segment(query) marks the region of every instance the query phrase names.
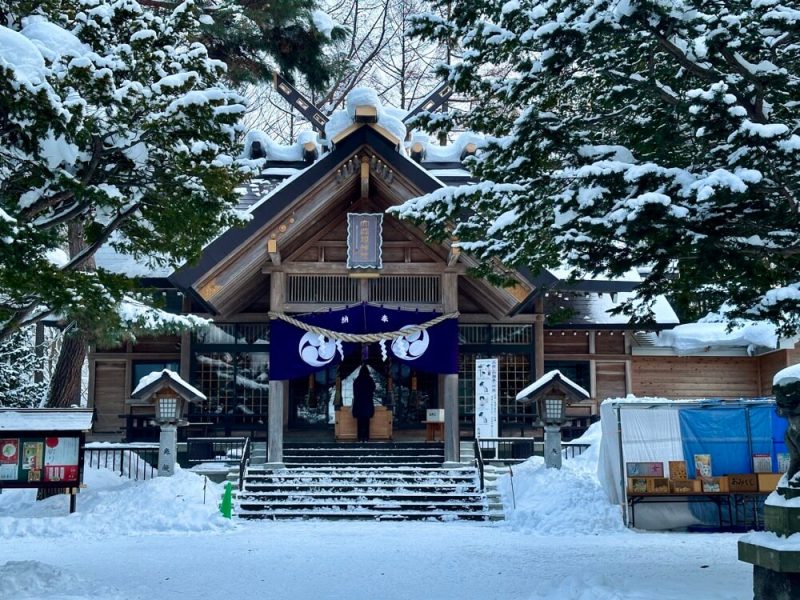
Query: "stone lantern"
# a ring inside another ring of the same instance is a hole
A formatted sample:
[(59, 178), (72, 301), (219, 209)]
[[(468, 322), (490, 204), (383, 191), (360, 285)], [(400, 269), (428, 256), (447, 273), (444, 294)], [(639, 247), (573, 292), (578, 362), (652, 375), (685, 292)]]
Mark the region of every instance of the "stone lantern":
[(160, 476), (170, 476), (174, 474), (177, 449), (177, 427), (187, 425), (184, 417), (188, 403), (206, 401), (206, 396), (185, 381), (176, 372), (167, 369), (142, 377), (126, 404), (131, 406), (150, 407), (154, 408), (157, 422), (160, 428), (158, 472)]
[(524, 404), (535, 403), (539, 419), (544, 428), (544, 452), (545, 464), (547, 468), (561, 468), (562, 464), (561, 441), (561, 429), (566, 420), (566, 407), (570, 404), (591, 398), (590, 394), (583, 388), (566, 377), (558, 369), (547, 373), (517, 394), (516, 400)]

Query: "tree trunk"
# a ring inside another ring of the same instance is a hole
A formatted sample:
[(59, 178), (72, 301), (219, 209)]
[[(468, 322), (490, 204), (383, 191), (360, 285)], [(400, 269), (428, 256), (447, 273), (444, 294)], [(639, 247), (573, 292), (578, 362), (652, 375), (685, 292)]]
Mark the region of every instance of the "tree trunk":
[[(81, 391), (82, 369), (87, 353), (88, 344), (86, 334), (78, 329), (65, 332), (54, 372), (51, 378), (48, 394), (47, 408), (62, 408), (81, 404)], [(70, 258), (78, 254), (85, 246), (84, 231), (82, 223), (70, 223), (68, 229)], [(38, 489), (37, 500), (41, 500), (65, 492), (65, 488), (55, 488), (51, 489)], [(89, 271), (97, 268), (93, 259), (89, 259), (81, 269)]]
[[(80, 404), (81, 379), (82, 368), (87, 354), (88, 341), (84, 331), (67, 331), (64, 337), (55, 370), (52, 376), (48, 396), (47, 406), (52, 408), (63, 407), (68, 407), (74, 404)], [(85, 248), (84, 228), (82, 222), (69, 223), (68, 230), (69, 250), (71, 259)], [(85, 271), (93, 271), (97, 268), (93, 258), (86, 261), (81, 269)]]
[(81, 381), (82, 369), (87, 352), (87, 340), (85, 335), (80, 332), (68, 332), (64, 337), (55, 369), (50, 382), (47, 404), (47, 408), (63, 408), (80, 404)]

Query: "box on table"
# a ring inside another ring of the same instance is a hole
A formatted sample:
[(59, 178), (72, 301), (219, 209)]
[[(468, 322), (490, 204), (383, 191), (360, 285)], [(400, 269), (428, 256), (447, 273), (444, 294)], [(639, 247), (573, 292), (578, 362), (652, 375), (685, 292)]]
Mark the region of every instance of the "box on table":
[(702, 492), (706, 493), (724, 493), (729, 492), (729, 482), (727, 476), (723, 476), (721, 477), (705, 477), (701, 479)]
[(736, 474), (728, 476), (729, 491), (733, 492), (758, 492), (759, 487), (757, 474)]
[(629, 493), (638, 494), (643, 494), (648, 492), (648, 477), (630, 477), (628, 480), (628, 489)]
[(670, 482), (671, 493), (697, 493), (701, 492), (701, 481), (696, 479), (695, 480), (685, 479), (680, 480), (676, 479), (672, 479)]
[(444, 422), (445, 418), (445, 409), (426, 409), (426, 421), (431, 422)]
[(663, 477), (664, 475), (663, 462), (628, 462), (626, 465), (627, 477), (634, 477), (643, 476), (652, 477)]
[(670, 479), (679, 480), (688, 480), (688, 475), (686, 461), (669, 461), (669, 475)]
[(711, 454), (694, 454), (695, 477), (712, 477), (712, 471)]
[(762, 492), (770, 492), (775, 490), (782, 476), (782, 473), (757, 473), (758, 483), (758, 490)]
[(660, 477), (652, 477), (647, 479), (647, 492), (655, 494), (666, 494), (670, 493), (670, 484), (668, 478)]

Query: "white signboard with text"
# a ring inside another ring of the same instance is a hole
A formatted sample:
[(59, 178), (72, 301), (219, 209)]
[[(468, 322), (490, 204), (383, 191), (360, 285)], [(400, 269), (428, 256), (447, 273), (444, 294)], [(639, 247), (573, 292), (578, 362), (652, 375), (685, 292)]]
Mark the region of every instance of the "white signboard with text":
[(475, 370), (475, 438), (485, 438), (498, 437), (499, 433), (498, 422), (498, 396), (499, 392), (498, 359), (476, 359)]

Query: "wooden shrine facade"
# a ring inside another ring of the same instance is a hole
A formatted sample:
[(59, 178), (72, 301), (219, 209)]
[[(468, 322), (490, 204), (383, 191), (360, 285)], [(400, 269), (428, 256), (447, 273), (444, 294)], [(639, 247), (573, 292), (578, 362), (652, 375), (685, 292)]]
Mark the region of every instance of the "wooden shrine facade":
[[(431, 244), (421, 229), (386, 212), (388, 208), (443, 187), (443, 180), (403, 152), (403, 142), (375, 123), (356, 123), (329, 141), (329, 151), (308, 164), (293, 165), (295, 174), (265, 193), (247, 208), (251, 218), (244, 227), (228, 230), (207, 246), (198, 264), (178, 270), (167, 279), (150, 280), (172, 297), (180, 293), (182, 311), (209, 317), (214, 323), (204, 331), (144, 340), (119, 348), (95, 349), (90, 356), (90, 403), (96, 412), (95, 437), (141, 439), (148, 434), (148, 415), (131, 413), (124, 403), (142, 375), (168, 367), (202, 391), (209, 401), (192, 407), (190, 422), (221, 434), (245, 431), (268, 436), (269, 462), (280, 463), (285, 434), (333, 430), (334, 411), (347, 404), (352, 375), (361, 362), (366, 362), (379, 380), (381, 400), (391, 407), (396, 430), (421, 428), (426, 408), (444, 408), (446, 460), (458, 460), (460, 437), (471, 434), (475, 403), (475, 359), (493, 357), (499, 360), (500, 434), (515, 435), (531, 431), (533, 412), (515, 401), (517, 392), (554, 367), (591, 392), (592, 400), (572, 409), (576, 417), (596, 415), (598, 401), (631, 393), (670, 396), (725, 395), (704, 388), (703, 375), (724, 367), (727, 377), (720, 389), (733, 397), (757, 396), (767, 392), (769, 374), (794, 359), (788, 350), (757, 357), (723, 356), (706, 358), (707, 364), (692, 358), (643, 355), (638, 333), (616, 320), (597, 317), (598, 311), (587, 308), (587, 302), (605, 306), (614, 295), (632, 292), (632, 282), (581, 282), (564, 285), (559, 280), (496, 266), (511, 283), (501, 288), (469, 274), (476, 261), (448, 243)], [(334, 368), (325, 367), (306, 377), (289, 380), (271, 380), (268, 374), (271, 354), (297, 351), (270, 337), (270, 313), (303, 314), (362, 303), (410, 310), (458, 313), (458, 373), (435, 375), (384, 358), (376, 346)], [(381, 268), (348, 268), (348, 213), (382, 214)], [(553, 323), (547, 320), (566, 302), (572, 305), (570, 316)], [(660, 324), (666, 328), (678, 322), (673, 315)], [(281, 166), (269, 161), (264, 173)]]

